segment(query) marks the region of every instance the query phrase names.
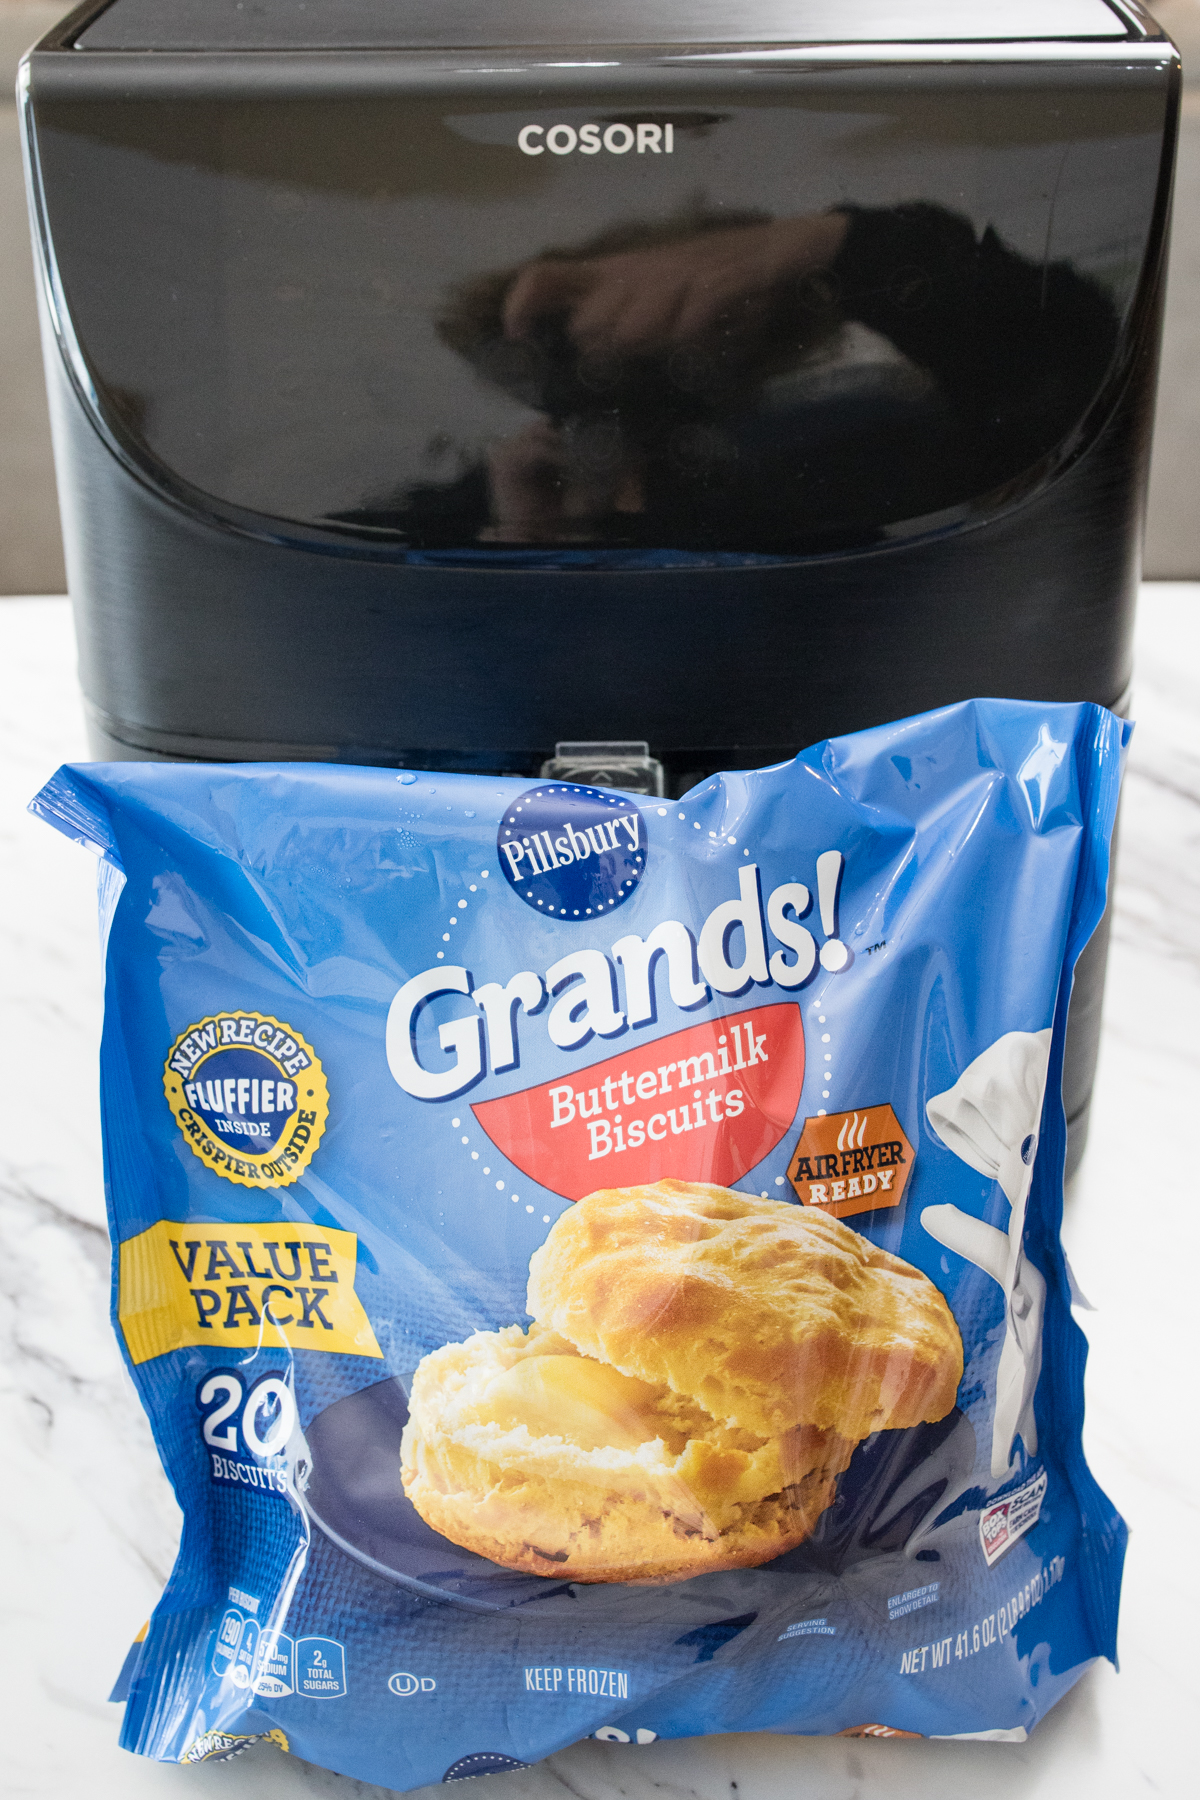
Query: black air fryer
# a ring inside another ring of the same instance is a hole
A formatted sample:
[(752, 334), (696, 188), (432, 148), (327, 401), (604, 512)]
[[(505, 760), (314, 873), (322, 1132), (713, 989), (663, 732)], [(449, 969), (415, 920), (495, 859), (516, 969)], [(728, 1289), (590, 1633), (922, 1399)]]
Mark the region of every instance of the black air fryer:
[[(1132, 0), (258, 0), (116, 0), (80, 7), (30, 55), (21, 77), (65, 545), (94, 751), (103, 758), (327, 759), (535, 775), (546, 769), (680, 792), (708, 771), (784, 759), (811, 741), (978, 694), (1125, 704), (1158, 344), (1179, 79), (1174, 49)], [(1078, 976), (1065, 1096), (1079, 1155), (1094, 1067), (1105, 943), (1095, 942)]]

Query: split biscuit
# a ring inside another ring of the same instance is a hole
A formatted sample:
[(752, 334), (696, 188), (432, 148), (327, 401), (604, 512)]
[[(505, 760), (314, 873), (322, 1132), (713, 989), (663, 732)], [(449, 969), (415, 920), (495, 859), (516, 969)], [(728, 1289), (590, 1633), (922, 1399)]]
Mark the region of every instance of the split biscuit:
[(665, 1181), (647, 1187), (596, 1192), (562, 1215), (531, 1260), (528, 1303), (535, 1324), (485, 1333), (430, 1353), (416, 1371), (401, 1452), (403, 1489), (425, 1521), (452, 1541), (510, 1568), (581, 1581), (675, 1581), (706, 1571), (758, 1565), (804, 1541), (829, 1503), (858, 1441), (873, 1432), (942, 1417), (952, 1407), (962, 1368), (961, 1342), (946, 1302), (925, 1276), (822, 1213), (702, 1184)]
[(941, 1419), (952, 1407), (962, 1373), (962, 1343), (949, 1305), (927, 1276), (823, 1211), (702, 1184), (665, 1180), (650, 1186), (596, 1192), (562, 1215), (531, 1260), (527, 1305), (532, 1316), (560, 1332), (584, 1353), (639, 1379), (665, 1382), (674, 1392), (690, 1395), (714, 1416), (766, 1437), (805, 1423), (859, 1441), (873, 1432)]
[(555, 1332), (534, 1324), (526, 1334), (518, 1325), (449, 1345), (425, 1357), (416, 1374), (402, 1447), (403, 1482), (409, 1497), (426, 1522), (460, 1545), (511, 1568), (583, 1581), (671, 1581), (706, 1571), (758, 1564), (803, 1541), (828, 1503), (854, 1446), (833, 1433), (803, 1428), (766, 1441), (728, 1427), (662, 1384), (643, 1383), (585, 1356)]

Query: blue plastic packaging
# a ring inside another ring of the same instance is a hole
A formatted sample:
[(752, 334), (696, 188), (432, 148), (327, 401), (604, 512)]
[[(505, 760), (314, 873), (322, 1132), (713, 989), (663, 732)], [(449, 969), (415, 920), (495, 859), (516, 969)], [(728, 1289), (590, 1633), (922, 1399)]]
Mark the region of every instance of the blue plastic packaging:
[[(98, 854), (107, 991), (101, 1074), (115, 1328), (183, 1512), (183, 1543), (169, 1584), (123, 1675), (126, 1747), (169, 1762), (223, 1757), (259, 1736), (344, 1774), (399, 1789), (527, 1765), (589, 1733), (621, 1743), (725, 1731), (1021, 1738), (1097, 1657), (1113, 1657), (1125, 1526), (1083, 1463), (1083, 1358), (1059, 1236), (1065, 1133), (1059, 1086), (1072, 969), (1102, 913), (1127, 726), (1097, 706), (975, 701), (819, 745), (784, 766), (712, 777), (678, 802), (568, 784), (323, 765), (84, 764), (59, 770), (32, 809)], [(881, 1306), (897, 1292), (900, 1322), (881, 1348)]]

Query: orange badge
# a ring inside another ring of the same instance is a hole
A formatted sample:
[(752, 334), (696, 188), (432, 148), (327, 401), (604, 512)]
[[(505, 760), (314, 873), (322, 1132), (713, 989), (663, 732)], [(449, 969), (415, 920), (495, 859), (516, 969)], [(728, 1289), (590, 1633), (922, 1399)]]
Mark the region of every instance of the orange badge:
[(916, 1156), (890, 1103), (857, 1111), (807, 1118), (787, 1173), (801, 1204), (816, 1206), (838, 1218), (874, 1209), (894, 1207), (900, 1203)]

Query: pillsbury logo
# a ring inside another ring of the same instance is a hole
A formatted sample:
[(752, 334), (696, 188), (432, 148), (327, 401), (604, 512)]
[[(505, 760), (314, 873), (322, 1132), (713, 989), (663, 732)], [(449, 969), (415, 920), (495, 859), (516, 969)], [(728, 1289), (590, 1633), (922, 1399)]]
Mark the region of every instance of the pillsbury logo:
[(506, 811), (496, 839), (502, 869), (511, 887), (529, 907), (559, 919), (588, 920), (613, 911), (633, 894), (645, 870), (647, 850), (644, 822), (631, 797), (598, 788), (561, 783), (546, 783), (522, 793)]
[(670, 155), (674, 153), (674, 125), (669, 122), (661, 125), (652, 121), (616, 122), (604, 126), (590, 122), (577, 129), (563, 121), (547, 128), (536, 124), (523, 125), (517, 136), (517, 146), (526, 156), (542, 156), (548, 149), (552, 155), (565, 156), (578, 152), (587, 157), (603, 152), (620, 156), (635, 150), (637, 154)]

